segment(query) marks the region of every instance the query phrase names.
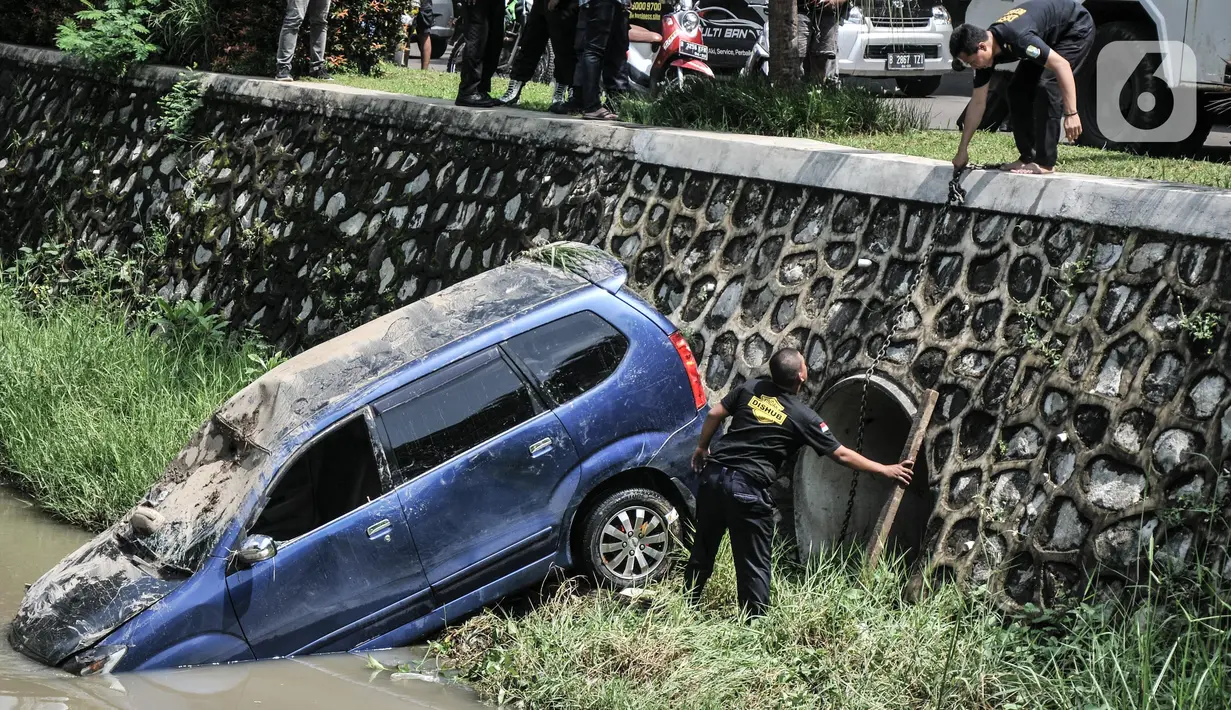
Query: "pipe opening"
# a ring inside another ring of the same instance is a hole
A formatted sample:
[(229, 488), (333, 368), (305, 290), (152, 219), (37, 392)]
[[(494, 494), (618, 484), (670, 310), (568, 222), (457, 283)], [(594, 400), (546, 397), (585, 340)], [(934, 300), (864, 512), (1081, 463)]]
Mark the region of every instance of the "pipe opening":
[[(839, 539), (853, 472), (828, 457), (820, 457), (810, 449), (803, 449), (799, 455), (794, 474), (794, 497), (797, 539), (802, 554), (816, 556), (826, 553)], [(884, 378), (874, 375), (869, 383), (863, 454), (878, 462), (891, 463), (899, 461), (917, 411), (915, 403), (899, 386)], [(928, 485), (925, 443), (917, 455), (912, 481), (901, 502), (886, 545), (885, 556), (905, 555), (908, 564), (913, 564), (922, 550), (925, 528), (935, 505), (935, 498)], [(861, 375), (841, 380), (822, 395), (816, 408), (841, 444), (853, 450), (857, 444), (860, 406), (865, 377)], [(877, 476), (860, 472), (846, 543), (866, 550), (883, 507), (892, 492), (892, 484)]]

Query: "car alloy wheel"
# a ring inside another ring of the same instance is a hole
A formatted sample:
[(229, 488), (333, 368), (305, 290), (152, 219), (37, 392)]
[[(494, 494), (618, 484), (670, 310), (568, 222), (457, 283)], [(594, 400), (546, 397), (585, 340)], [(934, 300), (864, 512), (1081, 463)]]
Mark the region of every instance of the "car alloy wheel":
[(639, 487), (608, 492), (589, 509), (579, 530), (578, 560), (581, 567), (600, 583), (613, 588), (642, 587), (661, 579), (669, 573), (681, 542), (681, 520), (676, 508), (664, 495), (652, 489)]
[(619, 511), (607, 520), (599, 537), (599, 550), (603, 565), (611, 574), (622, 580), (633, 582), (649, 576), (665, 561), (671, 542), (666, 523), (658, 513), (644, 506), (634, 505)]

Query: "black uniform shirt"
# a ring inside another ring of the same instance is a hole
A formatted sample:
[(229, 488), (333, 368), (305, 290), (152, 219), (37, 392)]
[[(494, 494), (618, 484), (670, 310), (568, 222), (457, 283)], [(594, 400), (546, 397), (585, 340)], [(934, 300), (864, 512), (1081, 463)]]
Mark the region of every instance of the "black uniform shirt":
[(817, 413), (799, 401), (797, 397), (784, 391), (767, 378), (758, 378), (744, 383), (723, 398), (722, 405), (732, 417), (729, 429), (714, 447), (710, 460), (749, 475), (764, 486), (770, 486), (776, 478), (780, 467), (802, 445), (807, 444), (821, 455), (827, 455), (838, 449), (840, 444), (831, 434), (827, 425)]
[[(1029, 0), (1007, 13), (988, 28), (990, 32), (1003, 51), (994, 58), (994, 65), (1026, 60), (1043, 66), (1052, 52), (1051, 46), (1057, 43), (1084, 11), (1083, 7), (1074, 0)], [(973, 87), (978, 88), (987, 84), (991, 80), (993, 68), (976, 70)]]

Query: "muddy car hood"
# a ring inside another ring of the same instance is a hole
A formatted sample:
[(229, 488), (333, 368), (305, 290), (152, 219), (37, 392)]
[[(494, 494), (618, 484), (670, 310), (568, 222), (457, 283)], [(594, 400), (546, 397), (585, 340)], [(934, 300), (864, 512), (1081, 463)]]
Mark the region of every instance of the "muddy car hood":
[(128, 620), (167, 595), (182, 583), (184, 579), (161, 579), (143, 568), (119, 550), (114, 528), (103, 533), (66, 558), (45, 574), (28, 590), (10, 630), (10, 643), (24, 654), (47, 664), (58, 665), (74, 654), (95, 644)]

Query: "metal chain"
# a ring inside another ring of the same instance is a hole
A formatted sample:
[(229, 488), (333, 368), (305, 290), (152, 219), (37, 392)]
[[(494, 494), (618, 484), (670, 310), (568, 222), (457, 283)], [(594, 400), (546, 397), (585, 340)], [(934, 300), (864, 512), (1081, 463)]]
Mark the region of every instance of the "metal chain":
[[(892, 320), (892, 324), (872, 362), (866, 370), (862, 387), (855, 451), (862, 454), (865, 432), (868, 393), (871, 380), (875, 373), (877, 366), (887, 353), (893, 339), (902, 328), (907, 311), (928, 267), (937, 240), (933, 237), (926, 246), (919, 269), (911, 283), (904, 298)], [(858, 472), (852, 470), (850, 487), (838, 544), (845, 542), (848, 532), (859, 481)], [(954, 200), (953, 189), (954, 184), (960, 184), (960, 179), (963, 171), (957, 170), (950, 186), (950, 199), (940, 215), (947, 214), (949, 208), (962, 203)], [(961, 196), (965, 197), (964, 191)]]

